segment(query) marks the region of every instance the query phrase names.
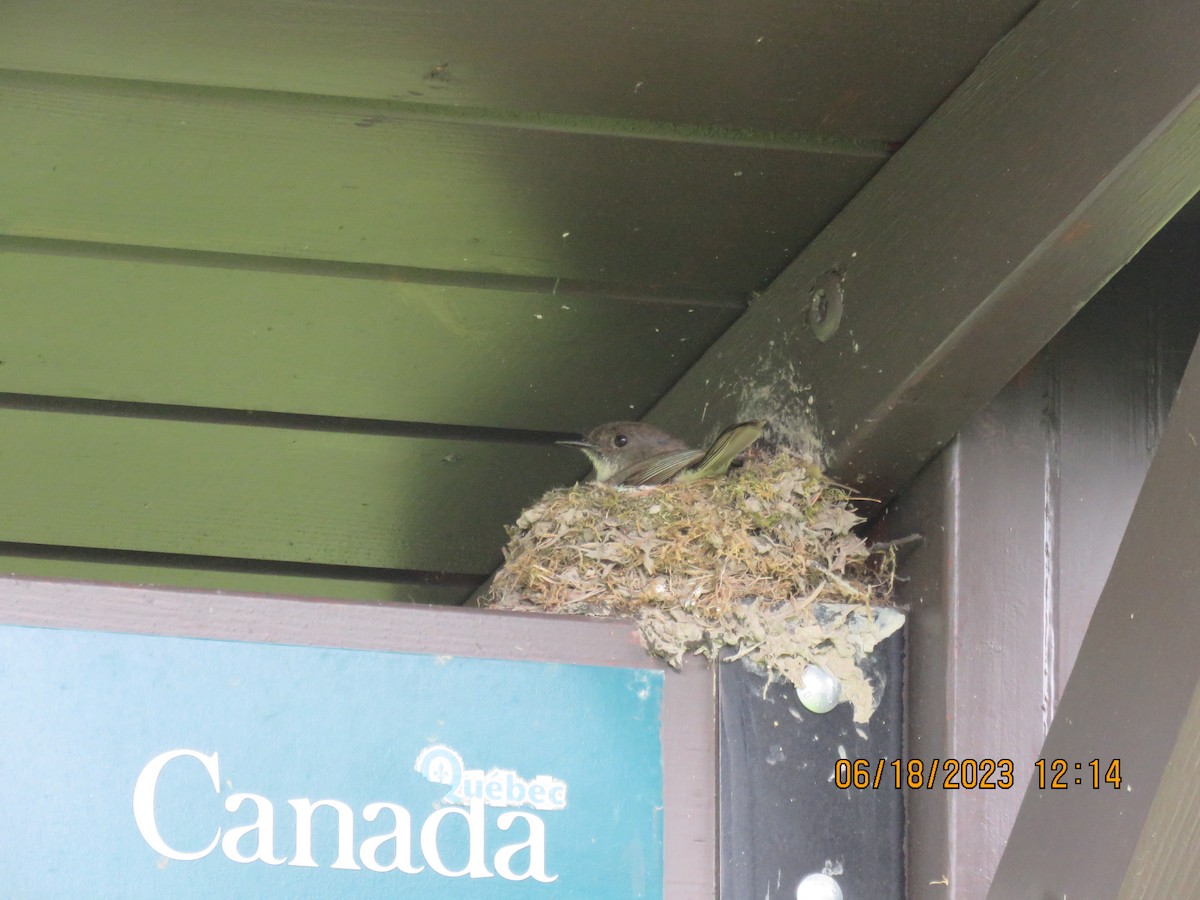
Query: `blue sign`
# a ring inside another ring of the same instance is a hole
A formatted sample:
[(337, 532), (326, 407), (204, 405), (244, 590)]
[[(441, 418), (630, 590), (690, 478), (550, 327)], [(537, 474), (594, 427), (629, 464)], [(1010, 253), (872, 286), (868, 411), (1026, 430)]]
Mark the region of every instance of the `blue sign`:
[(7, 626), (0, 626), (0, 867), (5, 897), (262, 897), (567, 898), (662, 898), (663, 892), (661, 723), (662, 673), (652, 669), (582, 666)]

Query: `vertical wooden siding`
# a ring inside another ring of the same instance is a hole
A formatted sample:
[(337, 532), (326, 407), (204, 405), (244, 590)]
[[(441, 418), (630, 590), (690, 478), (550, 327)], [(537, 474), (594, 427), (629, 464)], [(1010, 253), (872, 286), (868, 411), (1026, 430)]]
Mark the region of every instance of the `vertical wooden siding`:
[(1013, 759), (1017, 786), (1007, 791), (910, 792), (910, 890), (913, 897), (983, 898), (1021, 801), (1021, 791), (1048, 727), (1121, 538), (1200, 325), (1200, 230), (1186, 226), (1166, 230), (1144, 249), (959, 436), (888, 510), (885, 527), (897, 535), (919, 529), (927, 541), (909, 560), (901, 597), (911, 605), (909, 756)]

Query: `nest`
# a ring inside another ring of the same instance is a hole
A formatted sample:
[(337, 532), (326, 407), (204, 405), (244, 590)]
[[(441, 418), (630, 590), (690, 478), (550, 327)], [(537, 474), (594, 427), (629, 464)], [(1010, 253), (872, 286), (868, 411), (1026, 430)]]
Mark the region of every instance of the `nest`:
[(901, 615), (879, 616), (876, 607), (891, 599), (895, 558), (890, 551), (874, 553), (853, 530), (862, 520), (852, 508), (850, 492), (829, 480), (811, 460), (787, 450), (755, 454), (727, 477), (650, 489), (622, 489), (591, 483), (550, 491), (508, 528), (510, 542), (484, 605), (519, 610), (633, 618), (648, 651), (678, 667), (688, 652), (725, 660), (744, 659), (764, 671), (769, 681), (780, 678), (800, 686), (806, 666), (818, 664), (840, 679), (843, 698), (853, 703), (855, 721), (867, 721), (876, 704), (875, 692), (860, 664), (876, 643), (900, 626)]

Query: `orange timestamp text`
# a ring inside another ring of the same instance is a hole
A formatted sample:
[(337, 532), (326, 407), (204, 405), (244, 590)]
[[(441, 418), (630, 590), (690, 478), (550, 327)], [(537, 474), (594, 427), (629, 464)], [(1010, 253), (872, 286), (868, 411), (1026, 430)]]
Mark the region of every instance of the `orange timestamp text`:
[[(837, 759), (832, 779), (839, 789), (877, 789), (885, 787), (917, 789), (976, 790), (1007, 790), (1016, 786), (1015, 767), (1012, 759), (968, 758), (924, 759)], [(1086, 785), (1098, 789), (1102, 786), (1121, 787), (1120, 759), (1105, 761), (1098, 759), (1075, 763), (1060, 759), (1037, 759), (1034, 764), (1039, 789), (1064, 789), (1073, 785)]]

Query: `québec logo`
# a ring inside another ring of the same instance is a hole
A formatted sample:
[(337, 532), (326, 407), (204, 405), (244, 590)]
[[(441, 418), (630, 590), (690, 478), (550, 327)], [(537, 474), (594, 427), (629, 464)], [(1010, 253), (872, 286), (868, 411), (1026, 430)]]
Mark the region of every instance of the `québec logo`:
[[(334, 859), (329, 868), (414, 875), (427, 870), (442, 877), (499, 878), (511, 881), (555, 882), (558, 876), (547, 871), (546, 824), (542, 817), (517, 806), (548, 813), (566, 808), (568, 784), (547, 774), (524, 779), (511, 769), (466, 769), (460, 753), (440, 743), (423, 749), (413, 768), (431, 783), (448, 786), (443, 804), (417, 825), (409, 808), (385, 800), (367, 803), (357, 812), (343, 800), (300, 797), (283, 801), (289, 809), (280, 816), (286, 831), (278, 844), (291, 847), (290, 853), (277, 850), (276, 803), (261, 794), (237, 792), (221, 798), (223, 780), (217, 751), (209, 754), (185, 747), (160, 753), (145, 765), (136, 779), (132, 801), (134, 820), (141, 836), (150, 848), (167, 860), (195, 861), (219, 852), (233, 863), (321, 868), (317, 858)], [(179, 846), (182, 842), (161, 833), (157, 794), (160, 778), (167, 767), (190, 767), (172, 773), (174, 781), (195, 786), (195, 797), (188, 796), (188, 819), (212, 817), (211, 839), (203, 846)], [(314, 816), (322, 807), (336, 815), (336, 840), (325, 813), (325, 826), (314, 840)], [(512, 833), (515, 842), (488, 847), (489, 831), (496, 845), (495, 832)], [(250, 812), (233, 821), (221, 821), (221, 809), (230, 814)]]
[(475, 799), (488, 806), (503, 807), (527, 805), (537, 810), (558, 810), (566, 808), (567, 784), (548, 775), (539, 775), (529, 781), (521, 779), (515, 771), (492, 768), (487, 772), (465, 769), (461, 756), (450, 747), (438, 744), (425, 748), (416, 759), (415, 770), (431, 782), (451, 786), (442, 799), (446, 802), (467, 805)]

